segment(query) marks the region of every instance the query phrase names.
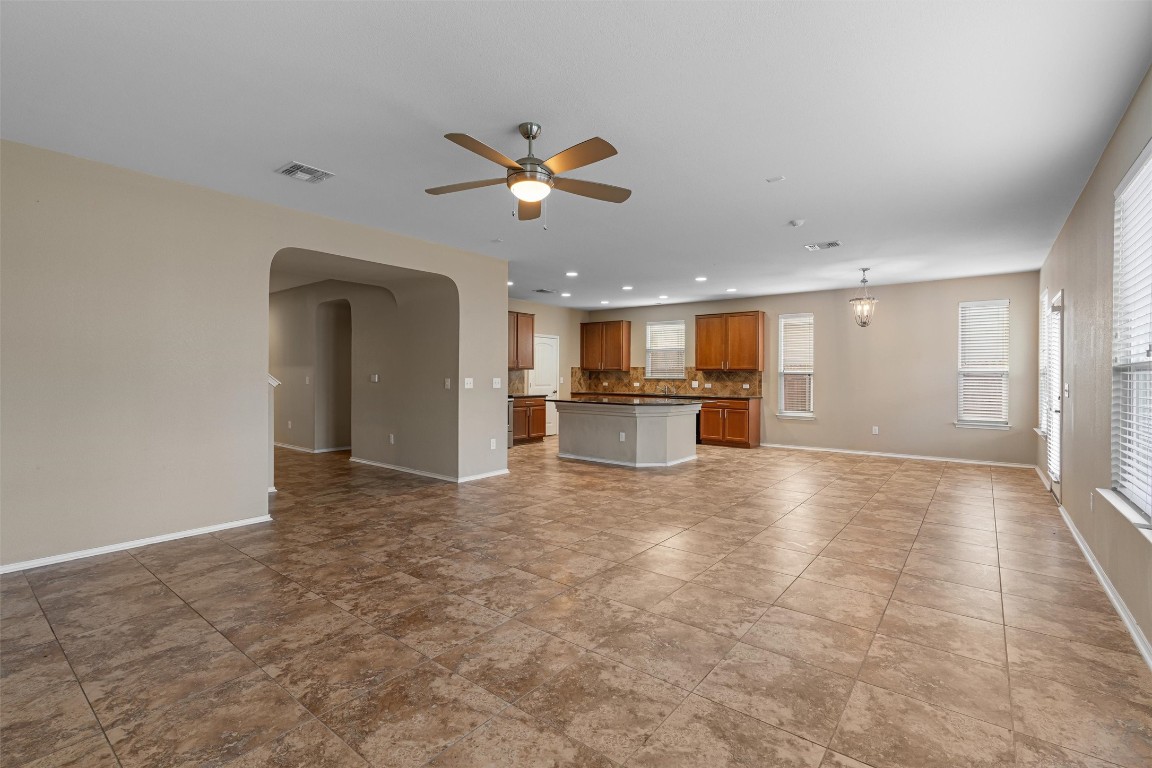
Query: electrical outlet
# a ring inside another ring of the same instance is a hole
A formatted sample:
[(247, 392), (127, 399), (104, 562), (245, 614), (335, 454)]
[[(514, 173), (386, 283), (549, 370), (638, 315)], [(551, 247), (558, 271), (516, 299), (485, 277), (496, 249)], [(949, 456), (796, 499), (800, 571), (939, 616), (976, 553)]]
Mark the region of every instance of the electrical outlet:
[(626, 440), (626, 433), (622, 431), (620, 432), (619, 433), (619, 441), (621, 442), (625, 442)]
[(695, 380), (691, 381), (691, 387), (694, 388), (699, 388), (699, 381)]
[(370, 383), (379, 383), (379, 374), (370, 374), (369, 379)]
[(633, 386), (637, 388), (641, 386), (641, 383), (639, 382), (633, 382)]
[(395, 438), (394, 434), (390, 433), (388, 437), (389, 437), (389, 444), (394, 446), (395, 442)]
[(474, 382), (473, 378), (464, 378), (464, 389), (470, 389), (474, 388)]
[(290, 431), (292, 428), (292, 422), (293, 421), (289, 420), (287, 422), (287, 427)]
[(450, 378), (445, 378), (444, 381), (444, 388), (447, 390), (451, 390), (452, 386), (452, 379)]
[(707, 382), (704, 384), (704, 388), (709, 389), (713, 388), (712, 387), (712, 383), (711, 382)]
[(305, 384), (308, 385), (310, 384), (310, 376), (306, 376), (305, 379)]
[(750, 384), (745, 383), (742, 386), (743, 389), (750, 389)]
[(875, 435), (879, 435), (879, 427), (877, 426), (873, 426), (872, 429), (872, 434)]
[(497, 447), (497, 441), (494, 437), (490, 441), (490, 449), (495, 450)]
[(607, 387), (609, 386), (609, 382), (606, 381), (602, 383), (602, 386)]
[(501, 388), (501, 378), (495, 376), (492, 380), (492, 385), (493, 389), (497, 389), (497, 390)]

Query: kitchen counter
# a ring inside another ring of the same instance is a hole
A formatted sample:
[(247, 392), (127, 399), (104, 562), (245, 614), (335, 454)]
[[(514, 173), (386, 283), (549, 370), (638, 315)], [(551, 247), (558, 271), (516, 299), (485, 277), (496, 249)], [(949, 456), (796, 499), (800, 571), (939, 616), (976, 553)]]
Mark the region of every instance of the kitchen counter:
[(586, 396), (563, 399), (548, 398), (549, 402), (555, 402), (559, 418), (559, 457), (639, 468), (671, 466), (696, 459), (696, 420), (701, 408), (701, 400), (678, 398), (652, 398), (613, 396)]
[(709, 400), (760, 400), (763, 396), (751, 395), (723, 395), (707, 394), (693, 395), (638, 393), (626, 393), (612, 392), (608, 393), (588, 392), (573, 392), (571, 397), (611, 397), (634, 398), (655, 398), (673, 400), (694, 400), (698, 401)]

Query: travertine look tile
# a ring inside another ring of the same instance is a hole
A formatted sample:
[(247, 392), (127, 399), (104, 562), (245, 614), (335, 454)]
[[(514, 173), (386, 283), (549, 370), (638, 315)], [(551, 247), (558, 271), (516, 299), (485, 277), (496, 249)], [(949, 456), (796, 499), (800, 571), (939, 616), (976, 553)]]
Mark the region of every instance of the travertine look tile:
[(853, 522), (848, 525), (837, 535), (837, 539), (855, 541), (871, 545), (908, 550), (912, 547), (916, 537), (914, 533), (908, 533), (867, 526)]
[(662, 546), (655, 546), (624, 562), (627, 566), (654, 572), (684, 580), (688, 580), (698, 575), (720, 560), (720, 556), (707, 556)]
[(918, 539), (911, 550), (913, 554), (917, 553), (995, 566), (999, 565), (998, 550), (992, 547), (985, 547), (944, 539)]
[(774, 605), (742, 638), (742, 642), (805, 662), (824, 669), (851, 677), (856, 676), (873, 640), (872, 632), (786, 609)]
[(601, 532), (567, 546), (570, 549), (602, 559), (617, 562), (622, 562), (642, 552), (653, 545), (649, 543), (605, 532)]
[(908, 550), (896, 547), (880, 546), (868, 543), (838, 538), (829, 543), (820, 554), (825, 557), (848, 561), (883, 569), (898, 570), (902, 568), (908, 556)]
[(822, 747), (748, 716), (694, 695), (688, 698), (648, 739), (644, 746), (628, 760), (628, 765), (652, 768), (709, 768), (769, 766), (773, 768), (817, 768), (824, 751)]
[(615, 565), (612, 561), (567, 549), (558, 549), (539, 558), (522, 564), (519, 569), (556, 582), (571, 585), (578, 584)]
[(341, 738), (374, 766), (405, 768), (423, 765), (455, 741), (484, 723), (506, 705), (498, 697), (437, 665), (426, 664), (372, 690), (368, 694), (324, 715), (321, 719)]
[(1092, 585), (1098, 584), (1098, 580), (1085, 560), (1079, 562), (1004, 549), (1000, 554), (1000, 563), (1002, 568), (1083, 582)]
[(905, 573), (901, 575), (895, 590), (891, 595), (891, 599), (954, 613), (995, 623), (1003, 623), (1003, 616), (1000, 592), (980, 589), (959, 584), (920, 577)]
[(1010, 707), (1008, 673), (1005, 668), (881, 635), (877, 635), (858, 677), (862, 681), (1009, 729), (1013, 726)]
[(518, 616), (518, 620), (586, 648), (594, 648), (612, 634), (637, 622), (642, 613), (638, 609), (597, 595), (577, 590), (557, 596), (536, 608)]
[(258, 621), (221, 628), (222, 632), (234, 645), (259, 664), (269, 663), (285, 657), (303, 648), (329, 640), (345, 628), (358, 622), (355, 617), (324, 600), (318, 599), (303, 603), (283, 613)]
[(1110, 615), (1060, 604), (1005, 594), (1003, 598), (1006, 625), (1086, 643), (1127, 653), (1137, 652), (1135, 646), (1124, 624), (1115, 614)]
[(1009, 627), (1007, 631), (1007, 640), (1009, 668), (1014, 674), (1018, 672), (1121, 697), (1152, 708), (1152, 673), (1140, 656)]
[(956, 614), (893, 600), (889, 604), (877, 632), (883, 634), (981, 661), (1002, 666), (1006, 665), (1006, 655), (1003, 626)]
[(760, 544), (748, 543), (724, 557), (724, 562), (733, 565), (741, 565), (769, 570), (797, 577), (816, 558), (808, 553)]
[(64, 748), (44, 757), (25, 764), (24, 768), (119, 768), (120, 764), (117, 760), (107, 740), (102, 732), (97, 732)]
[(1108, 615), (1114, 615), (1114, 610), (1108, 597), (1099, 584), (1091, 584), (1043, 575), (1007, 569), (1002, 569), (1001, 579), (1003, 593), (1055, 603), (1065, 606), (1092, 611)]
[(812, 555), (816, 555), (833, 539), (806, 532), (782, 528), (770, 527), (753, 537), (750, 542), (785, 549), (790, 549)]
[(1013, 761), (1013, 745), (1011, 732), (1003, 728), (864, 683), (858, 683), (853, 691), (831, 746), (835, 751), (879, 768), (1003, 768)]
[(429, 764), (441, 768), (476, 768), (480, 766), (539, 766), (543, 768), (611, 768), (612, 762), (585, 746), (544, 725), (541, 721), (514, 707), (510, 707), (470, 734), (460, 740)]
[(439, 587), (421, 581), (404, 573), (397, 572), (368, 583), (359, 588), (332, 600), (337, 606), (366, 621), (377, 624), (391, 616), (438, 597), (443, 592)]
[(799, 577), (775, 603), (792, 610), (871, 631), (875, 630), (880, 621), (888, 602), (887, 598), (805, 579)]
[(461, 597), (450, 593), (379, 622), (378, 626), (389, 634), (429, 657), (434, 657), (506, 621), (507, 617)]
[(727, 535), (720, 535), (706, 532), (697, 528), (687, 530), (661, 542), (661, 546), (673, 548), (707, 556), (721, 557), (738, 548), (745, 543), (746, 539)]
[(14, 765), (19, 765), (89, 741), (95, 735), (99, 735), (100, 727), (79, 685), (73, 681), (31, 691), (17, 691), (13, 694), (6, 695), (0, 715), (0, 741), (3, 745), (4, 761)]
[(1114, 768), (1114, 764), (1074, 752), (1048, 742), (1018, 732), (1014, 734), (1016, 750), (1015, 768)]
[(406, 574), (438, 587), (443, 591), (456, 590), (478, 581), (492, 577), (506, 570), (507, 566), (499, 562), (467, 552), (456, 552), (406, 570)]
[(787, 657), (744, 644), (737, 644), (694, 691), (698, 695), (819, 744), (828, 744), (853, 686), (851, 679)]
[(368, 764), (352, 749), (318, 720), (312, 719), (301, 726), (227, 764), (229, 768), (296, 768), (304, 766), (311, 768), (365, 768)]
[(580, 647), (517, 621), (509, 621), (437, 657), (437, 663), (509, 701), (524, 695), (579, 659), (584, 652)]
[(595, 650), (597, 654), (603, 655), (660, 679), (689, 690), (702, 680), (735, 644), (735, 639), (714, 634), (675, 620), (642, 613), (637, 621), (625, 628), (608, 636)]
[(702, 586), (694, 582), (686, 585), (649, 609), (660, 614), (695, 626), (713, 633), (738, 639), (758, 620), (769, 607), (768, 603), (755, 600)]
[(1017, 730), (1064, 747), (1129, 768), (1143, 768), (1152, 762), (1152, 708), (1113, 696), (1098, 693), (1021, 673), (1012, 673), (1012, 700), (1014, 721)]
[(801, 573), (802, 578), (886, 597), (890, 596), (899, 576), (899, 572), (822, 556), (817, 558)]
[(922, 554), (914, 552), (909, 557), (904, 566), (903, 573), (992, 591), (1000, 591), (1000, 579), (998, 567)]
[(782, 573), (727, 562), (722, 560), (694, 578), (691, 583), (766, 603), (774, 602), (796, 578)]
[(662, 724), (688, 694), (682, 689), (595, 654), (589, 654), (517, 703), (520, 708), (621, 764)]
[(508, 616), (513, 616), (542, 603), (568, 589), (567, 585), (558, 583), (515, 568), (510, 568), (495, 576), (469, 585), (456, 591), (455, 594)]
[(639, 608), (650, 608), (687, 583), (680, 579), (624, 565), (619, 565), (600, 573), (579, 585), (580, 590), (591, 592)]

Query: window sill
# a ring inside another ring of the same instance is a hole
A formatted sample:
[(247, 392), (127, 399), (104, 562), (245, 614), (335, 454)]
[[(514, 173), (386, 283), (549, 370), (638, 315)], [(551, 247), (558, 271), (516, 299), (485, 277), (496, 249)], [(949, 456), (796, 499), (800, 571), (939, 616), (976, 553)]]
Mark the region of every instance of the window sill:
[(1047, 432), (1038, 427), (1033, 430), (1037, 435), (1042, 437), (1047, 438)]
[(986, 423), (974, 422), (965, 422), (957, 421), (953, 423), (956, 428), (971, 429), (997, 430), (1006, 431), (1012, 429), (1011, 425), (1007, 424)]
[(780, 420), (792, 420), (813, 421), (817, 420), (814, 414), (781, 413), (776, 413), (776, 418)]
[(687, 376), (651, 376), (645, 375), (644, 379), (648, 381), (687, 381)]
[(1138, 509), (1117, 492), (1110, 489), (1098, 488), (1096, 490), (1100, 497), (1114, 508), (1135, 527), (1142, 530), (1147, 536), (1152, 532), (1152, 525)]

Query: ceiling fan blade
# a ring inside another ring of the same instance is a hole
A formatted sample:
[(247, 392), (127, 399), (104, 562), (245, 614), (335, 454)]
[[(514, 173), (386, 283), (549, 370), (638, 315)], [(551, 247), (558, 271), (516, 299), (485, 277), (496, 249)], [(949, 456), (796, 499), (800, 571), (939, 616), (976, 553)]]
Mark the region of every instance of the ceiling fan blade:
[(445, 138), (491, 161), (511, 170), (523, 170), (522, 166), (493, 148), (466, 134), (458, 133), (445, 134)]
[(581, 180), (553, 177), (554, 188), (570, 193), (608, 202), (621, 203), (627, 200), (632, 194), (631, 190), (611, 185)]
[(535, 202), (519, 201), (518, 206), (517, 218), (522, 221), (536, 219), (541, 215), (541, 202)]
[(554, 174), (560, 174), (600, 161), (617, 154), (617, 150), (609, 143), (597, 136), (567, 149), (544, 161), (544, 163)]
[(426, 189), (426, 193), (433, 195), (437, 195), (502, 184), (506, 183), (506, 178), (498, 178), (476, 181), (459, 183)]

